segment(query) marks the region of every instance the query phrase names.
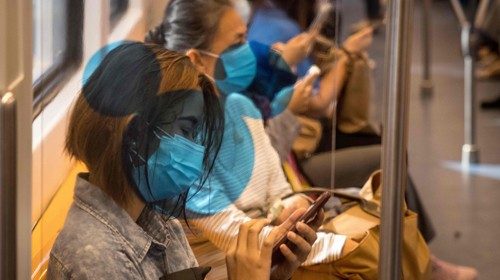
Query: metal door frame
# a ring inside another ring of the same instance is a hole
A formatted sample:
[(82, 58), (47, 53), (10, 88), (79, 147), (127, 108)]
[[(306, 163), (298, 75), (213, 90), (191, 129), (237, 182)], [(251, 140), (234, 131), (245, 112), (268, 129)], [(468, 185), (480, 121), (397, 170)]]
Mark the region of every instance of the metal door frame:
[(0, 239), (1, 244), (0, 279), (31, 279), (31, 272), (31, 173), (32, 155), (31, 146), (33, 97), (32, 88), (32, 0), (21, 0), (17, 1), (5, 0), (0, 0), (0, 116), (0, 164), (1, 222), (2, 220)]

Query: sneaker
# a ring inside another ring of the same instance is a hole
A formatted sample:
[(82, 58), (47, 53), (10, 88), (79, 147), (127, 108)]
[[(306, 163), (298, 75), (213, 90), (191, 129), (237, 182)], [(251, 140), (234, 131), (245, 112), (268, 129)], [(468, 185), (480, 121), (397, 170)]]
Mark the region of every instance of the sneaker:
[(478, 274), (477, 270), (471, 267), (462, 266), (453, 264), (442, 260), (433, 255), (431, 257), (431, 280), (475, 280), (478, 278)]

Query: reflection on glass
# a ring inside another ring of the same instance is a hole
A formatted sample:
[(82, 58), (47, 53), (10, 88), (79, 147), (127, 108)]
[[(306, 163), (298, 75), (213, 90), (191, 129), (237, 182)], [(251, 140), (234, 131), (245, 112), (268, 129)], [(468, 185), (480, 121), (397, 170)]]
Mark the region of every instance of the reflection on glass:
[(66, 39), (66, 26), (67, 0), (33, 0), (33, 81), (39, 80), (40, 76), (59, 60), (63, 59), (64, 50)]
[(110, 3), (110, 31), (114, 27), (123, 15), (127, 9), (129, 5), (129, 0), (111, 0)]

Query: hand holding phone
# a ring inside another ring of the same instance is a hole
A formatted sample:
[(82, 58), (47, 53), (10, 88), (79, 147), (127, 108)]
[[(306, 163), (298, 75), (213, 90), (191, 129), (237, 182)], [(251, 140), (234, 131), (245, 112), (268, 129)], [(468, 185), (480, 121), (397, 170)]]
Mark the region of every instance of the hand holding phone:
[(297, 233), (296, 225), (299, 221), (309, 225), (314, 221), (316, 216), (331, 197), (331, 192), (323, 192), (318, 198), (308, 209), (297, 221), (297, 223), (293, 224), (290, 228), (288, 228), (284, 235), (276, 242), (273, 248), (272, 260), (272, 264), (275, 265), (280, 263), (284, 260), (284, 256), (281, 252), (280, 247), (284, 243), (289, 249), (293, 251), (296, 245), (289, 241), (286, 234), (290, 231)]
[(316, 65), (312, 65), (308, 70), (304, 78), (305, 80), (314, 79), (320, 75), (321, 73), (321, 69)]

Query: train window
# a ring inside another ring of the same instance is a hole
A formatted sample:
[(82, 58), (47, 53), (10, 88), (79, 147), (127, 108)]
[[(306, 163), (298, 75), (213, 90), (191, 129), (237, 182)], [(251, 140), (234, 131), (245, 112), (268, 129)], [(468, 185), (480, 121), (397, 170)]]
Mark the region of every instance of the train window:
[(113, 28), (121, 18), (126, 11), (129, 6), (129, 0), (111, 0), (110, 3), (110, 30), (114, 29)]
[(33, 66), (34, 96), (34, 115), (36, 116), (40, 113), (44, 106), (50, 102), (57, 94), (64, 83), (79, 66), (82, 59), (83, 6), (83, 0), (33, 0)]

